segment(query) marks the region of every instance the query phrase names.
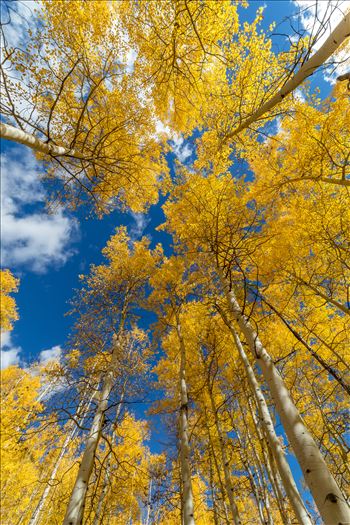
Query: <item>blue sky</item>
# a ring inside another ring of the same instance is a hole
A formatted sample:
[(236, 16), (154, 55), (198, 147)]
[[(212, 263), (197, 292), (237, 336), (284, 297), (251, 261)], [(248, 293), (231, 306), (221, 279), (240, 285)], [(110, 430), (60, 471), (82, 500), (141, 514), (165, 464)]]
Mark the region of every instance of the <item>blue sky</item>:
[[(161, 241), (167, 254), (171, 253), (171, 240), (168, 234), (154, 230), (164, 219), (160, 204), (152, 207), (147, 215), (122, 214), (116, 211), (100, 219), (90, 216), (89, 210), (82, 208), (72, 213), (64, 208), (49, 216), (45, 208), (46, 188), (38, 178), (42, 167), (26, 147), (1, 141), (2, 159), (1, 169), (3, 202), (2, 209), (2, 266), (10, 269), (20, 280), (19, 292), (15, 295), (20, 317), (12, 333), (3, 335), (3, 366), (17, 362), (22, 366), (42, 358), (59, 354), (59, 348), (65, 345), (72, 321), (70, 317), (65, 316), (75, 289), (79, 287), (79, 274), (88, 273), (89, 265), (102, 262), (101, 251), (117, 226), (126, 224), (133, 239), (139, 238), (143, 235), (149, 235), (153, 246)], [(252, 20), (257, 7), (266, 5), (263, 26), (268, 27), (272, 21), (280, 22), (295, 11), (296, 4), (288, 0), (270, 1), (253, 1), (248, 9), (243, 12), (243, 19)], [(173, 153), (167, 156), (172, 169), (176, 156), (185, 162), (190, 161), (191, 143), (178, 141), (173, 144)], [(322, 96), (328, 95), (331, 85), (319, 74), (312, 79), (312, 84), (320, 86)], [(279, 26), (279, 31), (288, 32), (289, 23)], [(146, 316), (142, 324), (146, 327), (151, 317)], [(278, 38), (275, 44), (283, 45), (283, 38)]]

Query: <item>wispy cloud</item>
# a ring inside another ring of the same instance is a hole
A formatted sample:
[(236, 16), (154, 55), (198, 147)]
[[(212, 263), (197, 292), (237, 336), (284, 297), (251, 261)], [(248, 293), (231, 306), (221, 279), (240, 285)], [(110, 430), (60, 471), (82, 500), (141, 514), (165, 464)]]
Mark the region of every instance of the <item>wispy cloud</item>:
[(129, 234), (132, 241), (133, 241), (137, 240), (141, 238), (146, 228), (150, 221), (150, 219), (146, 215), (142, 213), (138, 213), (130, 212), (131, 217), (132, 215), (133, 221), (129, 227)]
[(162, 122), (159, 119), (156, 123), (156, 136), (165, 136), (167, 141), (168, 140), (173, 152), (177, 158), (181, 163), (185, 163), (187, 159), (191, 156), (193, 152), (193, 148), (189, 142), (186, 142), (182, 136), (177, 134), (166, 125)]
[(18, 346), (14, 345), (11, 338), (11, 332), (3, 332), (0, 337), (1, 341), (1, 369), (4, 369), (10, 366), (18, 364), (20, 360), (20, 356), (19, 355), (22, 349)]
[(192, 155), (193, 151), (189, 143), (184, 140), (181, 136), (175, 136), (171, 141), (171, 145), (173, 149), (173, 152), (177, 158), (181, 163), (185, 163), (188, 158)]
[(1, 205), (2, 265), (19, 268), (27, 268), (38, 273), (44, 273), (50, 265), (62, 266), (74, 252), (71, 245), (77, 237), (78, 231), (78, 224), (76, 220), (68, 216), (62, 208), (53, 213), (49, 214), (44, 205), (46, 196), (43, 186), (39, 179), (40, 165), (31, 152), (24, 147), (17, 146), (2, 155), (1, 160), (2, 192)]
[(59, 361), (61, 357), (62, 353), (62, 349), (59, 345), (55, 345), (49, 349), (41, 351), (39, 355), (39, 360), (41, 364), (45, 364), (52, 360)]
[(42, 2), (39, 0), (19, 0), (15, 2), (1, 2), (0, 5), (1, 19), (4, 26), (6, 39), (10, 47), (17, 47), (24, 46), (29, 37), (28, 30), (34, 28), (37, 23), (38, 12), (42, 7)]

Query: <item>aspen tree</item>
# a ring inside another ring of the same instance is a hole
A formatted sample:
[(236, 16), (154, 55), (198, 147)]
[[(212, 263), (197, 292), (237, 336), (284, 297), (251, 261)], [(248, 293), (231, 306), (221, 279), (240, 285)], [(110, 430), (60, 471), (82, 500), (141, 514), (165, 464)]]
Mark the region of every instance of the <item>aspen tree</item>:
[(179, 424), (180, 444), (181, 467), (183, 488), (183, 517), (184, 525), (195, 525), (194, 515), (193, 496), (192, 491), (191, 474), (189, 461), (190, 451), (188, 432), (188, 397), (186, 379), (186, 350), (181, 331), (181, 326), (179, 317), (177, 314), (176, 325), (176, 329), (180, 346), (180, 369), (179, 373), (180, 393), (180, 420)]
[[(293, 35), (294, 41), (289, 50), (274, 54), (272, 50), (272, 41), (259, 26), (263, 16), (263, 9), (258, 8), (255, 21), (250, 23), (240, 21), (240, 8), (248, 6), (245, 2), (240, 3), (224, 0), (220, 2), (193, 0), (165, 0), (159, 5), (149, 0), (137, 2), (120, 2), (120, 11), (132, 45), (137, 51), (135, 62), (135, 72), (152, 91), (157, 113), (162, 121), (184, 133), (188, 133), (204, 121), (220, 136), (218, 145), (232, 141), (233, 137), (253, 125), (260, 126), (261, 119), (271, 119), (279, 112), (286, 110), (285, 98), (329, 59), (344, 43), (349, 35), (350, 13), (344, 12), (340, 22), (320, 48), (312, 54), (320, 35), (311, 35), (309, 41), (297, 34)], [(325, 27), (328, 21), (322, 20)], [(216, 117), (216, 127), (213, 122)]]
[(278, 195), (280, 200), (287, 201), (287, 196), (292, 197), (293, 188), (297, 187), (300, 191), (309, 193), (312, 187), (318, 192), (322, 189), (326, 193), (334, 192), (338, 199), (339, 192), (350, 186), (348, 167), (350, 142), (348, 130), (350, 118), (350, 106), (346, 87), (338, 84), (331, 95), (323, 100), (314, 94), (310, 94), (306, 88), (303, 92), (303, 99), (294, 102), (293, 116), (286, 115), (280, 120), (278, 132), (263, 143), (255, 143), (254, 150), (248, 148), (247, 153), (251, 167), (257, 180), (255, 193), (260, 200), (268, 193)]
[(150, 279), (150, 283), (154, 290), (149, 298), (150, 304), (156, 304), (156, 301), (162, 300), (157, 309), (160, 309), (161, 320), (164, 324), (170, 326), (175, 332), (177, 336), (180, 356), (179, 373), (179, 439), (182, 491), (182, 518), (185, 525), (195, 525), (192, 482), (190, 460), (190, 453), (188, 419), (189, 406), (188, 401), (188, 390), (186, 378), (186, 366), (187, 362), (186, 353), (186, 348), (182, 331), (181, 320), (182, 306), (190, 290), (183, 278), (185, 267), (181, 259), (174, 257), (165, 261), (162, 266), (154, 276)]
[(226, 453), (223, 438), (220, 422), (217, 416), (217, 409), (215, 405), (215, 401), (213, 397), (212, 392), (209, 393), (212, 411), (214, 415), (215, 423), (217, 431), (219, 437), (220, 449), (221, 452), (225, 478), (226, 492), (230, 503), (230, 507), (233, 519), (233, 521), (236, 525), (240, 525), (242, 523), (239, 517), (238, 509), (236, 504), (234, 500), (233, 493), (234, 489), (232, 485), (231, 478), (229, 470), (229, 464)]
[(289, 466), (280, 442), (275, 432), (273, 422), (263, 394), (254, 373), (239, 337), (226, 315), (221, 311), (224, 320), (231, 332), (237, 349), (245, 369), (250, 387), (257, 403), (259, 410), (259, 415), (265, 432), (275, 459), (283, 484), (284, 488), (297, 518), (300, 523), (307, 525), (311, 525), (311, 520), (306, 510), (301, 497), (294, 480)]
[(307, 61), (303, 63), (299, 69), (283, 86), (271, 99), (266, 102), (244, 121), (235, 129), (226, 135), (225, 141), (230, 140), (242, 131), (251, 125), (261, 120), (263, 116), (284, 100), (286, 96), (292, 92), (330, 58), (350, 35), (350, 12), (348, 9), (343, 15), (340, 21), (322, 45)]
[(228, 291), (226, 284), (227, 300), (236, 321), (247, 341), (252, 355), (257, 359), (270, 389), (283, 425), (303, 472), (305, 480), (313, 495), (320, 513), (327, 525), (334, 523), (334, 516), (341, 523), (346, 523), (350, 517), (350, 511), (342, 493), (328, 469), (326, 464), (313, 438), (306, 428), (300, 415), (280, 375), (254, 329), (252, 327), (246, 315), (242, 311), (232, 291)]
[[(4, 24), (0, 136), (28, 147), (43, 161), (54, 197), (76, 206), (90, 199), (100, 215), (116, 206), (141, 212), (157, 201), (159, 190), (171, 190), (164, 208), (167, 220), (163, 228), (173, 235), (178, 256), (165, 259), (159, 246), (150, 251), (148, 239), (132, 243), (124, 228), (120, 228), (105, 248), (106, 263), (93, 267), (72, 307), (78, 319), (73, 330), (73, 350), (67, 362), (70, 369), (77, 354), (80, 365), (70, 377), (89, 386), (94, 408), (87, 435), (69, 424), (59, 427), (59, 411), (46, 405), (43, 425), (39, 417), (49, 392), (38, 377), (11, 367), (4, 372), (6, 397), (4, 440), (4, 515), (20, 524), (30, 515), (33, 525), (44, 519), (49, 524), (62, 519), (65, 525), (86, 523), (122, 525), (143, 521), (165, 525), (219, 525), (230, 522), (291, 523), (285, 492), (297, 520), (304, 525), (312, 523), (292, 475), (268, 405), (275, 405), (287, 440), (298, 461), (325, 525), (350, 523), (345, 491), (349, 470), (346, 464), (346, 444), (341, 434), (345, 428), (350, 316), (348, 167), (349, 159), (349, 108), (346, 83), (339, 82), (328, 99), (322, 102), (303, 88), (304, 101), (289, 95), (345, 45), (349, 34), (350, 15), (348, 11), (319, 50), (312, 53), (316, 39), (294, 38), (290, 49), (274, 53), (271, 38), (261, 28), (262, 8), (250, 24), (239, 19), (244, 2), (203, 0), (73, 1), (44, 0), (26, 50), (9, 45)], [(145, 444), (147, 427), (124, 409), (126, 403), (147, 377), (149, 352), (146, 334), (135, 326), (141, 309), (147, 307), (158, 315), (154, 340), (160, 339), (164, 354), (153, 369), (165, 396), (155, 406), (171, 418), (170, 433), (177, 439), (177, 452), (159, 463), (161, 489), (157, 485), (157, 475), (152, 475), (152, 458)], [(159, 123), (184, 136), (199, 132), (193, 164), (187, 170), (176, 163), (174, 183), (170, 189), (164, 152), (170, 149), (157, 138)], [(0, 273), (4, 291), (0, 322), (7, 331), (17, 314), (10, 294), (18, 284), (8, 271)], [(276, 134), (264, 142), (255, 136), (278, 115), (283, 116)], [(236, 174), (236, 161), (247, 161), (256, 179)], [(258, 384), (262, 374), (271, 397)], [(68, 408), (69, 418), (79, 420), (80, 406), (75, 414)], [(43, 493), (37, 486), (50, 472)], [(158, 509), (151, 511), (152, 498), (158, 499)], [(217, 304), (223, 322), (212, 307)]]
[(208, 377), (208, 382), (207, 391), (209, 398), (210, 405), (218, 437), (221, 456), (224, 473), (225, 484), (225, 488), (226, 492), (229, 502), (232, 519), (235, 525), (240, 525), (242, 522), (240, 518), (237, 506), (234, 497), (234, 489), (232, 483), (229, 467), (229, 463), (225, 447), (224, 435), (221, 427), (221, 423), (219, 419), (215, 400), (212, 385), (211, 387), (209, 378)]
[(66, 455), (69, 449), (69, 446), (76, 436), (78, 429), (77, 421), (81, 420), (80, 425), (84, 423), (84, 418), (89, 411), (90, 405), (95, 395), (94, 391), (89, 400), (83, 395), (82, 400), (79, 404), (73, 421), (70, 421), (65, 429), (66, 436), (61, 447), (59, 454), (56, 459), (45, 488), (41, 495), (39, 500), (29, 521), (29, 525), (36, 525), (40, 523), (41, 517), (48, 497), (52, 487), (55, 483), (57, 475), (63, 459)]
[[(232, 286), (233, 276), (242, 287), (241, 269), (248, 265), (250, 256), (263, 241), (263, 235), (252, 226), (256, 223), (257, 212), (252, 208), (244, 207), (244, 203), (239, 201), (240, 190), (231, 186), (229, 178), (224, 175), (219, 179), (212, 176), (202, 179), (199, 186), (199, 179), (194, 173), (179, 187), (174, 190), (175, 198), (165, 206), (168, 227), (187, 248), (203, 255), (202, 260), (211, 275), (214, 268), (220, 279), (219, 288), (223, 291), (233, 318), (242, 332), (249, 346), (250, 352), (260, 365), (265, 379), (268, 384), (286, 433), (300, 464), (306, 481), (317, 504), (318, 509), (326, 524), (331, 524), (335, 515), (341, 524), (347, 522), (349, 514), (349, 509), (312, 436), (305, 426), (282, 378), (252, 325), (244, 309), (238, 302)], [(205, 194), (204, 185), (209, 190)], [(194, 226), (189, 230), (189, 224)]]
[[(98, 499), (95, 516), (93, 523), (93, 525), (97, 525), (100, 521), (100, 516), (102, 515), (103, 507), (105, 503), (106, 496), (109, 488), (110, 468), (110, 456), (107, 460), (105, 467), (105, 473), (103, 478), (102, 487), (99, 498)], [(116, 411), (115, 422), (116, 427), (119, 423), (119, 420), (122, 408), (122, 404), (124, 399), (126, 386), (126, 379), (123, 384), (122, 391), (121, 391), (119, 403)], [(112, 438), (112, 443), (115, 439), (115, 435), (113, 431)]]
[[(232, 428), (237, 437), (238, 441), (235, 445), (231, 438), (223, 440), (223, 434), (220, 429), (219, 433), (218, 448), (220, 452), (213, 453), (222, 457), (222, 443), (225, 448), (224, 456), (227, 457), (228, 444), (232, 444), (233, 450), (239, 449), (239, 457), (236, 461), (242, 462), (244, 468), (250, 481), (250, 485), (257, 505), (256, 511), (264, 524), (265, 519), (273, 521), (267, 486), (261, 460), (256, 453), (257, 442), (249, 438), (249, 448), (251, 448), (252, 456), (248, 455), (244, 440), (240, 440), (238, 424), (241, 418), (238, 414), (242, 412), (241, 403), (242, 394), (247, 388), (241, 369), (237, 369), (236, 361), (232, 356), (231, 340), (229, 335), (223, 328), (218, 317), (213, 315), (212, 311), (203, 306), (195, 314), (192, 309), (191, 316), (198, 333), (198, 344), (205, 349), (200, 352), (202, 361), (206, 371), (204, 375), (206, 378), (204, 390), (209, 389), (215, 406), (219, 406), (220, 410), (212, 408), (214, 415), (210, 424), (215, 427), (218, 422), (220, 427), (225, 425), (226, 432), (231, 429), (227, 427), (227, 419), (231, 422)], [(238, 504), (243, 500), (237, 477), (235, 495)], [(231, 469), (230, 461), (225, 460), (226, 470)], [(204, 407), (211, 403), (207, 397), (203, 402)], [(242, 490), (246, 501), (246, 488)], [(192, 334), (192, 340), (197, 338)], [(207, 430), (210, 436), (209, 424)], [(204, 409), (206, 415), (208, 410)], [(247, 519), (246, 515), (242, 520)]]
[[(139, 303), (142, 297), (147, 280), (159, 257), (157, 249), (152, 252), (148, 249), (148, 243), (145, 239), (134, 243), (133, 247), (129, 248), (129, 239), (124, 228), (120, 228), (118, 232), (111, 238), (103, 252), (109, 264), (93, 267), (90, 275), (86, 280), (86, 289), (81, 290), (74, 307), (80, 309), (80, 317), (76, 329), (80, 344), (91, 343), (99, 333), (105, 349), (109, 349), (107, 364), (98, 398), (95, 414), (86, 441), (83, 455), (64, 521), (65, 525), (80, 524), (83, 518), (85, 502), (90, 478), (94, 463), (96, 451), (101, 437), (102, 429), (111, 394), (119, 371), (118, 366), (120, 358), (128, 350), (124, 347), (127, 342), (124, 334), (132, 316), (133, 310)], [(105, 308), (109, 304), (108, 316), (105, 316)]]
[(37, 14), (35, 27), (28, 30), (26, 48), (12, 47), (6, 37), (7, 23), (3, 27), (3, 44), (1, 113), (5, 119), (0, 128), (1, 137), (29, 147), (45, 162), (46, 172), (45, 176), (52, 188), (53, 198), (69, 202), (73, 208), (88, 199), (99, 214), (110, 211), (117, 202), (139, 212), (157, 201), (161, 180), (168, 173), (159, 143), (155, 138), (155, 121), (148, 98), (140, 93), (137, 84), (128, 71), (126, 45), (121, 35), (124, 30), (117, 21), (117, 3), (93, 1), (87, 3), (82, 0), (67, 3), (45, 0)]
[(34, 505), (38, 494), (35, 489), (44, 469), (51, 468), (51, 460), (52, 444), (59, 435), (54, 416), (49, 416), (42, 422), (41, 417), (45, 408), (42, 402), (38, 402), (38, 397), (41, 385), (41, 378), (30, 369), (23, 370), (16, 366), (10, 366), (2, 371), (1, 378), (1, 397), (2, 401), (1, 420), (1, 492), (2, 496), (1, 515), (2, 522), (9, 525), (16, 522), (28, 509)]
[(102, 523), (107, 519), (113, 519), (119, 524), (125, 522), (126, 515), (130, 522), (140, 522), (144, 503), (144, 494), (149, 482), (149, 465), (154, 459), (145, 444), (148, 437), (148, 427), (146, 422), (135, 418), (133, 414), (125, 410), (119, 422), (113, 437), (111, 433), (107, 450), (100, 450), (98, 455), (102, 465), (106, 465), (105, 458), (107, 453), (110, 459), (109, 466), (109, 486), (101, 510), (96, 505), (94, 495), (98, 496), (98, 491), (91, 495), (90, 509), (85, 519), (93, 522)]
[(276, 466), (277, 462), (275, 462), (272, 449), (269, 445), (269, 443), (264, 434), (261, 430), (256, 415), (254, 408), (252, 405), (251, 399), (248, 399), (249, 410), (253, 420), (255, 430), (260, 442), (263, 454), (266, 469), (269, 480), (274, 491), (282, 521), (290, 525), (291, 521), (290, 514), (287, 504), (286, 506), (285, 496), (283, 492), (283, 483)]

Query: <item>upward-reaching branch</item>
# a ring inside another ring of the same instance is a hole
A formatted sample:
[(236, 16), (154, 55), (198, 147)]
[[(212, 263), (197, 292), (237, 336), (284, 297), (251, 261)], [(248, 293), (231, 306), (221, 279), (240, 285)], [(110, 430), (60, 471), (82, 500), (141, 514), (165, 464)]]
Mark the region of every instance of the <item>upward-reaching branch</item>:
[(350, 34), (350, 10), (344, 16), (340, 22), (321, 47), (309, 60), (303, 64), (299, 70), (291, 79), (286, 82), (279, 92), (254, 112), (235, 129), (226, 135), (223, 142), (226, 143), (242, 131), (261, 118), (262, 116), (270, 111), (284, 99), (288, 94), (292, 92), (329, 59)]

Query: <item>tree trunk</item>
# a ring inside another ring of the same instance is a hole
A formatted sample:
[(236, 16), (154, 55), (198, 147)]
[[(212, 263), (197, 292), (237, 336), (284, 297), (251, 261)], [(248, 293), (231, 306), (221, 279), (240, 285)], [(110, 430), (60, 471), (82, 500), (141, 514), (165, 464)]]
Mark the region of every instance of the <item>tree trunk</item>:
[(234, 524), (237, 525), (242, 525), (242, 521), (240, 519), (238, 509), (234, 499), (233, 489), (231, 477), (229, 469), (229, 464), (224, 443), (223, 442), (223, 437), (220, 422), (218, 416), (214, 398), (212, 392), (208, 387), (208, 392), (210, 397), (211, 405), (215, 423), (216, 430), (218, 435), (219, 441), (220, 450), (224, 472), (226, 493), (230, 504), (230, 508)]
[(272, 448), (266, 434), (266, 430), (261, 431), (255, 412), (254, 407), (252, 407), (251, 399), (247, 399), (254, 426), (260, 442), (265, 464), (267, 474), (273, 490), (282, 520), (285, 525), (291, 525), (291, 521), (285, 504), (285, 497), (283, 491), (283, 483), (279, 473), (278, 466), (276, 472), (276, 461), (272, 452)]
[(229, 291), (227, 283), (223, 280), (229, 306), (234, 317), (246, 339), (252, 355), (257, 361), (268, 384), (283, 426), (304, 475), (305, 480), (312, 494), (325, 525), (344, 525), (350, 522), (350, 511), (342, 493), (328, 469), (323, 457), (318, 448), (312, 436), (305, 426), (303, 421), (278, 371), (255, 331), (237, 301), (233, 291)]
[(259, 488), (256, 483), (254, 477), (251, 467), (245, 456), (244, 458), (243, 452), (245, 449), (238, 429), (234, 423), (231, 413), (230, 415), (231, 419), (232, 427), (235, 432), (236, 433), (239, 445), (239, 450), (238, 450), (241, 461), (246, 471), (247, 471), (250, 484), (257, 506), (259, 515), (260, 524), (265, 525), (265, 521), (263, 511), (262, 504), (259, 492)]
[(245, 120), (234, 130), (226, 135), (224, 139), (225, 143), (257, 121), (266, 113), (270, 111), (283, 100), (286, 96), (297, 88), (305, 80), (310, 76), (321, 66), (326, 62), (350, 34), (350, 10), (343, 18), (324, 43), (319, 50), (314, 53), (311, 58), (304, 63), (293, 77), (285, 83), (278, 93), (260, 107), (249, 117)]
[(152, 505), (152, 477), (150, 480), (148, 493), (147, 500), (147, 509), (146, 516), (145, 525), (150, 525), (150, 521)]
[(26, 132), (13, 126), (4, 123), (0, 123), (0, 138), (12, 141), (26, 146), (37, 152), (52, 156), (56, 156), (73, 155), (73, 152), (66, 148), (58, 146), (51, 142), (45, 142), (32, 134)]
[[(93, 525), (97, 525), (102, 522), (101, 516), (104, 502), (108, 491), (110, 480), (110, 455), (107, 460), (105, 473), (103, 479), (102, 485), (102, 489), (99, 497), (97, 507), (93, 521)], [(120, 399), (116, 413), (115, 421), (115, 425), (117, 425), (119, 417), (121, 412), (122, 404), (124, 399), (127, 381), (125, 379), (123, 386), (121, 394)], [(115, 438), (115, 430), (112, 435), (112, 444)]]
[(273, 525), (273, 520), (270, 511), (270, 506), (268, 494), (268, 489), (265, 477), (266, 471), (259, 455), (257, 451), (254, 446), (254, 442), (251, 434), (249, 431), (249, 427), (246, 421), (244, 411), (240, 405), (241, 412), (246, 428), (246, 433), (249, 445), (252, 451), (254, 470), (255, 473), (257, 486), (260, 494), (260, 501), (264, 502), (263, 510), (266, 513), (263, 513), (264, 519), (264, 524), (269, 525)]
[(180, 453), (181, 473), (183, 488), (182, 508), (184, 525), (195, 525), (193, 498), (191, 479), (191, 472), (189, 459), (190, 451), (188, 435), (188, 399), (185, 368), (186, 366), (186, 354), (185, 347), (181, 331), (181, 327), (178, 318), (177, 321), (177, 333), (180, 345), (180, 370), (179, 374), (180, 384), (180, 415), (179, 420), (180, 442)]
[(110, 369), (107, 373), (103, 382), (101, 391), (95, 414), (90, 431), (88, 435), (85, 448), (75, 483), (66, 512), (63, 525), (81, 525), (82, 523), (88, 486), (94, 463), (95, 455), (101, 436), (104, 421), (109, 399), (114, 383), (114, 375), (116, 364), (116, 360), (120, 343), (117, 341), (112, 353)]
[[(35, 499), (39, 492), (39, 487), (37, 487), (32, 493), (29, 500), (27, 504), (29, 508), (27, 509), (30, 510), (30, 506), (33, 501)], [(26, 516), (27, 512), (25, 511), (24, 511), (17, 522), (16, 521), (16, 525), (20, 525), (26, 520)]]
[(265, 399), (245, 351), (236, 331), (225, 315), (221, 312), (222, 317), (229, 328), (235, 341), (235, 344), (247, 375), (248, 381), (257, 404), (261, 421), (271, 448), (273, 452), (283, 483), (285, 490), (295, 514), (298, 520), (301, 525), (313, 525), (304, 505), (296, 485), (293, 476), (286, 458), (280, 441), (276, 434), (267, 404)]
[(212, 460), (212, 456), (213, 455), (209, 454), (209, 461), (210, 469), (209, 484), (211, 492), (211, 500), (213, 511), (213, 515), (214, 525), (219, 525), (219, 521), (217, 508), (215, 492), (214, 481), (213, 469)]
[(224, 484), (223, 484), (221, 472), (216, 454), (208, 422), (207, 413), (205, 409), (205, 417), (207, 433), (208, 433), (209, 443), (211, 451), (210, 458), (212, 458), (214, 462), (215, 467), (219, 483), (223, 510), (225, 517), (225, 521), (228, 525), (230, 523), (226, 504), (225, 499), (225, 495)]
[[(71, 425), (71, 430), (65, 439), (50, 476), (49, 480), (29, 521), (29, 525), (37, 525), (40, 521), (40, 515), (45, 505), (45, 503), (50, 492), (60, 465), (62, 460), (66, 453), (70, 442), (74, 439), (78, 428), (74, 421), (72, 421), (70, 427)], [(80, 403), (77, 410), (77, 417), (84, 417), (88, 412), (91, 403), (95, 394), (95, 392), (90, 398), (87, 405), (83, 411), (83, 414), (81, 414), (81, 410), (84, 405), (84, 398)]]

